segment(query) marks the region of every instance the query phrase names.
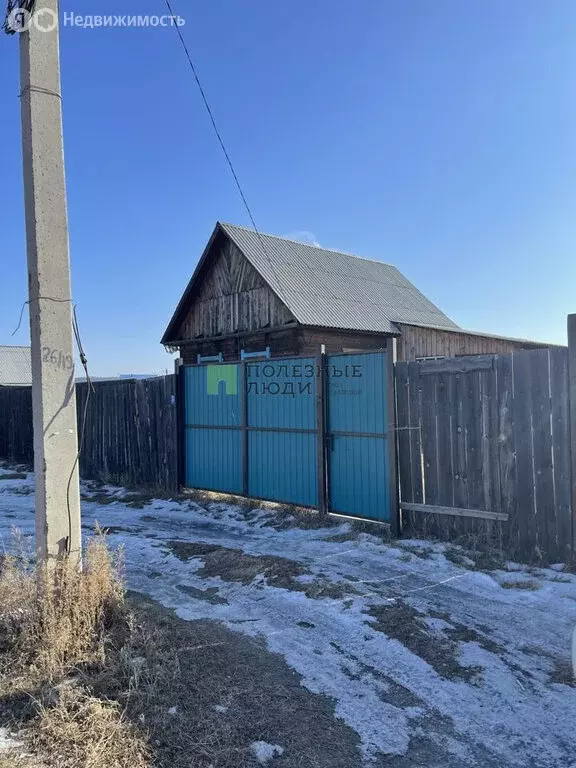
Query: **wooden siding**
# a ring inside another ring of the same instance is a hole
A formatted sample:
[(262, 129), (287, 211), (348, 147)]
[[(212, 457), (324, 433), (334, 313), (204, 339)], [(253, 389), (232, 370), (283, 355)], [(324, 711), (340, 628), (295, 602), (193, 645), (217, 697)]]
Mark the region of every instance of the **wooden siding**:
[(420, 358), (447, 357), (455, 357), (463, 355), (492, 354), (505, 354), (524, 349), (539, 348), (546, 348), (545, 344), (534, 343), (495, 338), (488, 335), (484, 336), (457, 331), (446, 331), (418, 326), (398, 324), (401, 334), (397, 347), (397, 361), (413, 361)]
[(326, 353), (332, 353), (385, 350), (387, 346), (387, 335), (355, 333), (325, 329), (304, 329), (302, 336), (302, 354), (316, 354), (323, 343), (326, 348)]
[(225, 362), (240, 360), (240, 351), (253, 352), (262, 351), (270, 347), (272, 356), (277, 357), (299, 355), (301, 347), (301, 330), (298, 326), (289, 328), (249, 334), (234, 334), (224, 338), (200, 339), (193, 340), (180, 346), (180, 356), (185, 364), (196, 364), (198, 355), (205, 356), (213, 356), (222, 353)]
[(214, 254), (209, 263), (191, 307), (177, 334), (178, 340), (207, 338), (282, 326), (295, 321), (293, 316), (233, 243), (224, 238), (219, 238), (214, 244)]
[(386, 336), (376, 336), (372, 334), (353, 334), (321, 329), (306, 329), (299, 325), (284, 329), (273, 329), (269, 331), (249, 334), (234, 334), (225, 338), (195, 339), (181, 346), (180, 354), (184, 364), (193, 364), (197, 362), (197, 355), (212, 356), (221, 353), (227, 362), (239, 360), (241, 350), (248, 352), (261, 351), (270, 347), (272, 357), (279, 357), (309, 355), (316, 355), (320, 350), (321, 344), (325, 345), (326, 353), (385, 350), (387, 342)]

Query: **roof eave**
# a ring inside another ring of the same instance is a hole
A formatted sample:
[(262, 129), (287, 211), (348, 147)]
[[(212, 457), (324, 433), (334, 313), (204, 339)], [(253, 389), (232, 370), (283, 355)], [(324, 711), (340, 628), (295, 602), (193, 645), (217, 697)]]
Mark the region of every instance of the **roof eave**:
[(348, 328), (344, 326), (334, 326), (314, 324), (299, 323), (299, 326), (306, 329), (324, 330), (338, 332), (344, 332), (356, 335), (362, 335), (381, 336), (394, 337), (401, 336), (401, 332), (397, 326), (396, 321), (390, 321), (390, 325), (393, 330), (387, 331), (352, 328)]

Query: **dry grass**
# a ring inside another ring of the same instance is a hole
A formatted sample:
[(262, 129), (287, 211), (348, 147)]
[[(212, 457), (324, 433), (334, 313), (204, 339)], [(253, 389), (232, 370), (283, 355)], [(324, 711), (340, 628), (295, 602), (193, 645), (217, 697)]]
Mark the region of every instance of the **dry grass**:
[[(129, 633), (128, 613), (125, 609), (120, 560), (110, 552), (100, 532), (87, 545), (83, 570), (76, 569), (69, 560), (59, 561), (53, 568), (33, 567), (22, 543), (17, 541), (18, 556), (4, 556), (0, 564), (0, 721), (23, 735), (27, 746), (35, 751), (38, 765), (62, 768), (143, 768), (148, 765), (146, 740), (124, 718), (116, 703), (96, 697), (78, 683), (84, 669), (107, 667), (110, 646), (121, 646)], [(20, 757), (9, 755), (1, 757), (7, 765), (18, 766)]]
[(52, 762), (60, 768), (104, 768), (110, 766), (117, 768), (145, 768), (148, 764), (148, 750), (144, 741), (133, 725), (124, 718), (117, 703), (94, 697), (85, 688), (67, 684), (60, 689), (57, 706), (41, 707), (38, 720), (29, 730), (29, 743), (41, 753), (50, 754)]
[(83, 571), (79, 571), (66, 560), (59, 561), (51, 571), (45, 567), (33, 569), (21, 546), (19, 557), (4, 557), (0, 573), (0, 626), (3, 640), (0, 648), (6, 655), (0, 661), (0, 673), (6, 671), (1, 664), (9, 662), (12, 680), (17, 680), (19, 672), (25, 675), (26, 684), (33, 678), (46, 683), (51, 683), (67, 671), (83, 663), (104, 662), (106, 633), (122, 612), (123, 592), (119, 563), (111, 554), (102, 536), (98, 535), (88, 543)]

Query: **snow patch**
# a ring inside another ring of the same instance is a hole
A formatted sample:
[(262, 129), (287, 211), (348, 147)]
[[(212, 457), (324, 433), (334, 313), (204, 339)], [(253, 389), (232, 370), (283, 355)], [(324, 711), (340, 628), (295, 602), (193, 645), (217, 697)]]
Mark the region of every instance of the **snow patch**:
[(280, 756), (284, 753), (284, 748), (278, 745), (273, 745), (263, 741), (252, 742), (250, 747), (257, 760), (261, 765), (265, 765), (276, 756)]
[(0, 727), (0, 752), (23, 747), (23, 743), (14, 739), (8, 730), (4, 727)]

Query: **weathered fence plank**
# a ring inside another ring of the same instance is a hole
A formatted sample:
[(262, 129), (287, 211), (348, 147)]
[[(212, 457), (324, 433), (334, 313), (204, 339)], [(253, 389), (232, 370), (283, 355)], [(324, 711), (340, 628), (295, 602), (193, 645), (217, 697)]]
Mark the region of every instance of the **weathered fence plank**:
[(405, 471), (400, 475), (399, 479), (401, 496), (405, 497), (412, 496), (413, 479), (412, 481), (413, 467), (410, 455), (410, 420), (409, 403), (408, 374), (407, 365), (398, 367), (396, 372), (395, 385), (397, 420), (397, 442), (398, 462), (400, 466), (405, 467)]
[(570, 541), (572, 537), (571, 524), (571, 509), (570, 486), (571, 473), (570, 464), (570, 437), (569, 422), (566, 416), (569, 410), (568, 389), (568, 357), (562, 349), (550, 349), (552, 442), (554, 498), (555, 502), (554, 515), (556, 536), (555, 538), (561, 559), (566, 559), (571, 551)]
[[(88, 405), (80, 464), (81, 477), (88, 479), (103, 479), (127, 485), (155, 486), (170, 490), (177, 490), (177, 449), (176, 384), (174, 375), (142, 380), (121, 380), (94, 382)], [(33, 464), (33, 442), (31, 392), (30, 387), (0, 387), (0, 458), (28, 464)], [(78, 429), (81, 435), (88, 387), (88, 383), (78, 383), (76, 386)]]
[(418, 363), (408, 363), (409, 385), (409, 406), (410, 420), (409, 424), (410, 446), (410, 453), (412, 465), (412, 500), (416, 502), (424, 502), (422, 446), (422, 426), (421, 422), (422, 404), (422, 395), (420, 387), (420, 377)]
[[(409, 448), (406, 438), (399, 437), (399, 463), (402, 518), (404, 527), (419, 533), (433, 533), (452, 539), (471, 534), (497, 542), (512, 555), (525, 559), (568, 559), (572, 554), (571, 486), (569, 424), (568, 356), (565, 348), (520, 351), (512, 354), (471, 357), (464, 359), (398, 363), (396, 369), (401, 388), (397, 401), (399, 425), (410, 437)], [(422, 493), (418, 493), (416, 478), (420, 478)]]
[(532, 385), (532, 403), (533, 447), (535, 502), (536, 546), (544, 552), (556, 550), (555, 531), (555, 507), (552, 456), (551, 393), (549, 359), (548, 350), (535, 350), (530, 356), (530, 365)]
[(517, 511), (519, 534), (519, 544), (521, 551), (532, 554), (537, 544), (535, 518), (535, 486), (533, 444), (534, 440), (533, 429), (532, 399), (531, 392), (532, 386), (529, 355), (521, 352), (513, 356), (514, 416), (514, 429), (516, 433), (516, 458), (517, 480), (516, 490), (517, 502)]

